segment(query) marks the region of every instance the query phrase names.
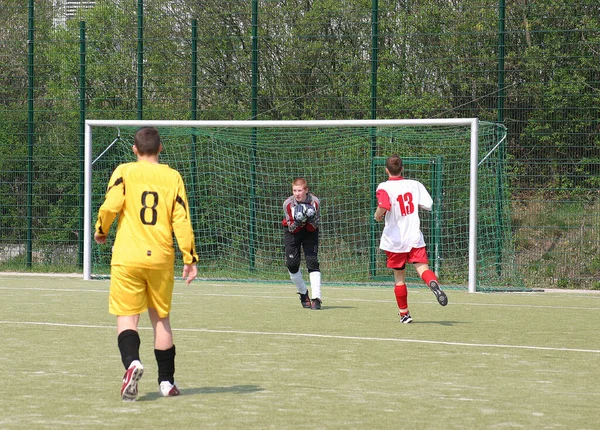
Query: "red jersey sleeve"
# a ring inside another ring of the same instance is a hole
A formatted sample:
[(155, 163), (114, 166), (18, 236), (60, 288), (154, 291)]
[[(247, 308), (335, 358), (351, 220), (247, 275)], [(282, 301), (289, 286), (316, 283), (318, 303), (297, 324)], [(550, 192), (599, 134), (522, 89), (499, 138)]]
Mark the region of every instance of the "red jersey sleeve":
[(383, 208), (389, 211), (391, 208), (391, 202), (388, 193), (384, 190), (379, 188), (376, 192), (376, 196), (378, 204), (378, 208), (379, 207)]

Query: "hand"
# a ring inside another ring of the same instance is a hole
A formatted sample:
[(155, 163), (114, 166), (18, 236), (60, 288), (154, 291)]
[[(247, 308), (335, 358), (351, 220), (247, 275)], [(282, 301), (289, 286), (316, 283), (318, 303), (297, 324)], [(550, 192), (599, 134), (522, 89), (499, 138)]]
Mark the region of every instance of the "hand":
[(105, 244), (106, 242), (106, 235), (101, 235), (97, 232), (95, 232), (94, 236), (94, 240), (99, 244)]
[(383, 208), (379, 207), (378, 207), (376, 211), (375, 210), (374, 219), (377, 221), (382, 221), (384, 217), (387, 212), (387, 210)]
[(305, 214), (309, 222), (314, 220), (314, 219), (316, 215), (316, 211), (314, 207), (312, 206), (308, 206), (305, 211)]
[(197, 275), (197, 267), (195, 263), (191, 264), (184, 264), (183, 270), (182, 277), (188, 286), (196, 277)]

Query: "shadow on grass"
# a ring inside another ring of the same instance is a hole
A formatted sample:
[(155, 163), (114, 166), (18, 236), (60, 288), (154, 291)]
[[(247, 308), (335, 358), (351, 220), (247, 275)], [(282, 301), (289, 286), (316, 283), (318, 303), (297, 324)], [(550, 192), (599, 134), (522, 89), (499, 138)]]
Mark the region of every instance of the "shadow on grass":
[[(235, 386), (223, 387), (206, 387), (179, 389), (182, 396), (205, 394), (211, 394), (230, 393), (243, 394), (263, 391), (264, 388), (254, 385), (233, 385)], [(150, 401), (158, 399), (163, 397), (157, 392), (151, 392), (137, 398), (137, 401)]]
[[(353, 309), (356, 307), (350, 306), (334, 306), (326, 305), (328, 306), (323, 305), (321, 309), (317, 310), (320, 311), (338, 309)], [(309, 310), (313, 310), (311, 309), (306, 309)]]
[(465, 324), (465, 322), (461, 321), (432, 321), (412, 320), (414, 321), (410, 324), (432, 324), (446, 326), (453, 326), (456, 324)]

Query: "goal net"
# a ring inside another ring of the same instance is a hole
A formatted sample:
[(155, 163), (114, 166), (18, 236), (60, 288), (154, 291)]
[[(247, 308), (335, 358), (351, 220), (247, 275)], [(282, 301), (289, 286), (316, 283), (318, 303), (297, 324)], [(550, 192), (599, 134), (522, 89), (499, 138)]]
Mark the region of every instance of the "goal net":
[[(84, 256), (84, 278), (109, 275), (110, 271), (110, 252), (116, 228), (114, 224), (104, 247), (93, 243), (93, 226), (111, 174), (118, 164), (136, 160), (132, 151), (133, 135), (140, 126), (157, 126), (165, 148), (159, 160), (180, 171), (186, 185), (199, 258), (199, 277), (216, 280), (281, 281), (290, 280), (285, 266), (282, 235), (283, 202), (291, 193), (291, 182), (296, 177), (306, 177), (310, 190), (322, 200), (319, 257), (324, 283), (355, 284), (392, 282), (392, 273), (386, 266), (385, 254), (378, 247), (382, 225), (372, 220), (376, 204), (374, 193), (378, 184), (387, 179), (384, 159), (395, 152), (403, 158), (405, 177), (418, 180), (424, 184), (434, 199), (433, 212), (422, 212), (422, 229), (426, 239), (430, 265), (444, 286), (474, 290), (522, 289), (523, 285), (516, 269), (506, 177), (499, 147), (506, 134), (504, 126), (471, 119), (436, 120), (260, 121), (86, 121), (86, 192)], [(413, 269), (407, 271), (409, 285), (422, 286)]]

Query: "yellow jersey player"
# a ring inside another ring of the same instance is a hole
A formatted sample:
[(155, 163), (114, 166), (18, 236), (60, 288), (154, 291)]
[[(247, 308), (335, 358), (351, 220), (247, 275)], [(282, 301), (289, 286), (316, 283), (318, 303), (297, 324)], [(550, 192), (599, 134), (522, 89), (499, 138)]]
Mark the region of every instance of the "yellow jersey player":
[(184, 267), (182, 276), (188, 286), (197, 274), (197, 257), (185, 186), (179, 173), (165, 164), (159, 164), (159, 154), (163, 149), (157, 128), (145, 127), (136, 131), (133, 148), (138, 161), (119, 165), (112, 174), (104, 202), (99, 210), (94, 237), (96, 243), (105, 244), (108, 231), (115, 218), (119, 216), (116, 237), (112, 252), (109, 302), (109, 312), (117, 317), (118, 346), (123, 364), (126, 370), (121, 388), (121, 396), (124, 401), (133, 401), (137, 399), (138, 383), (144, 369), (139, 356), (140, 341), (138, 326), (140, 314), (147, 310), (154, 330), (154, 350), (158, 368), (159, 393), (164, 396), (175, 396), (181, 393), (174, 381), (175, 361), (175, 347), (169, 318), (174, 284), (174, 260), (173, 233), (183, 256)]

